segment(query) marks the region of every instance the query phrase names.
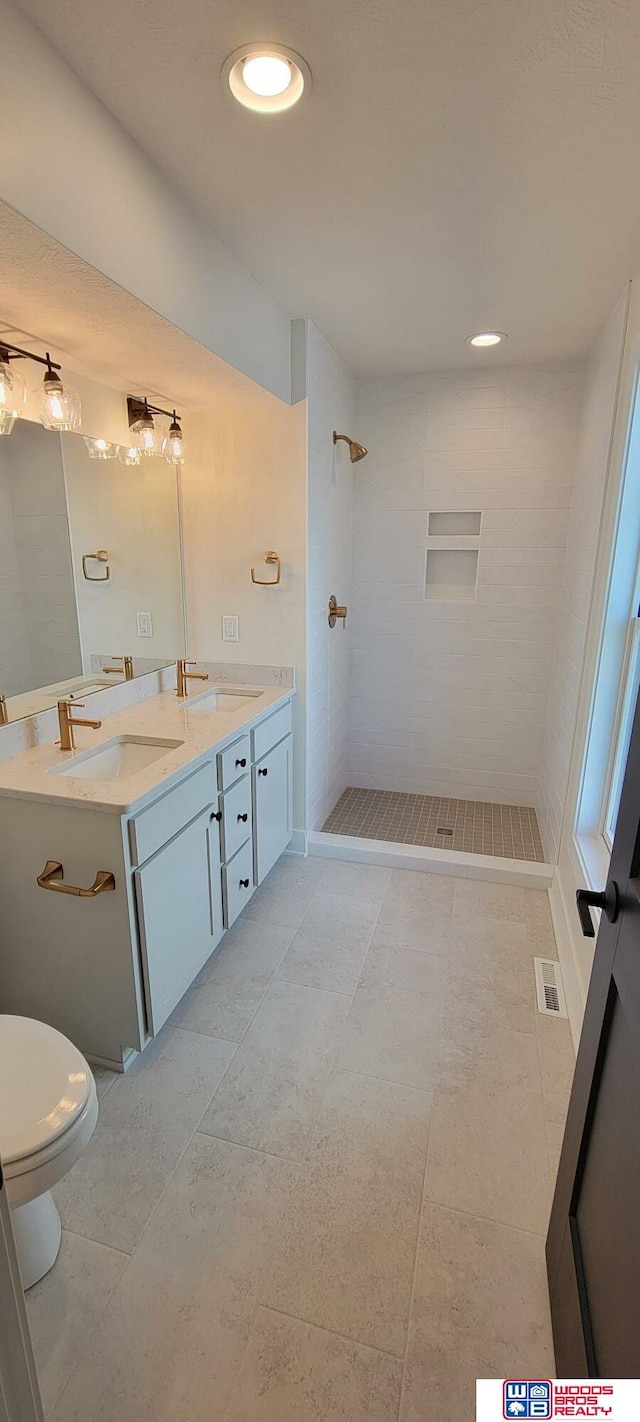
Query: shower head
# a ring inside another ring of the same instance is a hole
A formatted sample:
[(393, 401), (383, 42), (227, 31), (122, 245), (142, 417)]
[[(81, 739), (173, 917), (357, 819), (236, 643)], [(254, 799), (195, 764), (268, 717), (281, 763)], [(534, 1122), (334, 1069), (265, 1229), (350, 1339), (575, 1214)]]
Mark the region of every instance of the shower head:
[(333, 436), (334, 446), (339, 439), (345, 441), (349, 447), (350, 462), (355, 463), (362, 459), (367, 455), (368, 451), (363, 445), (347, 436), (343, 434), (338, 434), (334, 429)]

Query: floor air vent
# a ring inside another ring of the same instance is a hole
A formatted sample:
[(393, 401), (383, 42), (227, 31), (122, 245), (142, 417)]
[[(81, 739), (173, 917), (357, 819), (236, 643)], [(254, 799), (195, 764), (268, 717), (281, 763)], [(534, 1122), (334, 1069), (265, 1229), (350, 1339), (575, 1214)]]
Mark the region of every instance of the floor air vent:
[(566, 1019), (568, 1017), (559, 962), (535, 957), (534, 962), (538, 1011), (543, 1014)]

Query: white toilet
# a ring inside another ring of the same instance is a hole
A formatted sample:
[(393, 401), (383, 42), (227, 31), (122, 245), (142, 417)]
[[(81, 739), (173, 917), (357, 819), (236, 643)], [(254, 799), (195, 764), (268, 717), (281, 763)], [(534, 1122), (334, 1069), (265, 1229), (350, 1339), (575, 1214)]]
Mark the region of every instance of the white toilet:
[(24, 1288), (28, 1288), (45, 1275), (57, 1259), (61, 1234), (60, 1217), (50, 1192), (75, 1163), (94, 1132), (98, 1116), (98, 1102), (94, 1078), (86, 1060), (73, 1044), (54, 1028), (30, 1018), (0, 1014), (0, 1153)]

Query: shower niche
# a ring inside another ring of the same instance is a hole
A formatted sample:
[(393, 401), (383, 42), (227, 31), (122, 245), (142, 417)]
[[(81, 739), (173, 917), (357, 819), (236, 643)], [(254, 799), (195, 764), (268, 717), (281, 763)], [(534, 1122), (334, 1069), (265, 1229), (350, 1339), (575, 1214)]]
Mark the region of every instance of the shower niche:
[(431, 512), (428, 517), (424, 596), (426, 600), (441, 601), (475, 601), (476, 597), (481, 524), (481, 512), (452, 512)]

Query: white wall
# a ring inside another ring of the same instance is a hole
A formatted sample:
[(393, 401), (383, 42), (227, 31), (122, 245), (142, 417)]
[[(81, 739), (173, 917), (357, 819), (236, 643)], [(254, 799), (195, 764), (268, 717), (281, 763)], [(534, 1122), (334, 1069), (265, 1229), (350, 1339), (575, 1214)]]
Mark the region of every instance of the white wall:
[(0, 89), (0, 198), (51, 236), (234, 366), (285, 400), (290, 400), (290, 324), (287, 316), (198, 215), (194, 212), (43, 36), (8, 0), (0, 0), (2, 43), (2, 85)]
[(586, 368), (583, 404), (561, 584), (560, 607), (545, 722), (541, 764), (539, 819), (548, 858), (553, 862), (557, 856), (568, 785), (588, 621), (603, 506), (627, 310), (627, 291), (623, 292), (596, 343)]
[[(355, 469), (354, 564), (349, 782), (355, 785), (536, 805), (547, 696), (556, 627), (582, 385), (582, 368), (574, 364), (501, 369), (358, 381), (357, 422), (359, 436), (371, 452)], [(476, 602), (424, 600), (425, 544), (429, 511), (481, 512), (482, 526)]]
[[(305, 717), (306, 667), (305, 608), (306, 436), (306, 402), (291, 407), (255, 388), (247, 397), (227, 401), (224, 410), (189, 417), (190, 444), (193, 454), (181, 475), (189, 656), (205, 661), (296, 667), (298, 695), (295, 699), (294, 824), (301, 837), (305, 830)], [(273, 576), (274, 569), (263, 564), (265, 551), (276, 550), (282, 559), (282, 585), (272, 589), (253, 585), (250, 572), (253, 565), (259, 577)], [(222, 614), (239, 615), (239, 643), (222, 642)]]
[[(319, 830), (347, 784), (349, 649), (351, 637), (351, 577), (353, 501), (353, 467), (345, 443), (332, 444), (333, 430), (356, 437), (355, 418), (355, 383), (349, 370), (314, 325), (305, 321), (308, 407), (308, 563), (307, 586), (308, 683), (307, 819), (308, 830)], [(350, 608), (345, 630), (340, 622), (331, 630), (328, 625), (327, 606), (331, 594)]]

